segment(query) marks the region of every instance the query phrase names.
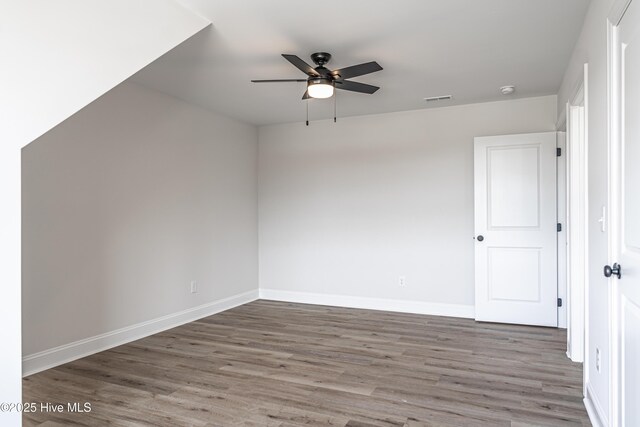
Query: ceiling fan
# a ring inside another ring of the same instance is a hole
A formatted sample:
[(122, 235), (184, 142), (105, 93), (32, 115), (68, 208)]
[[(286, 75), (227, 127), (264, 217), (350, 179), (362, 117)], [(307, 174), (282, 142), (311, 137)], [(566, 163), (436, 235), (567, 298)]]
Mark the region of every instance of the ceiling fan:
[(314, 68), (296, 55), (286, 54), (281, 55), (309, 77), (306, 79), (282, 79), (250, 80), (255, 83), (290, 82), (307, 82), (307, 89), (301, 99), (315, 98), (322, 99), (331, 97), (334, 93), (334, 88), (355, 92), (368, 94), (372, 94), (377, 91), (380, 87), (347, 80), (348, 79), (379, 71), (383, 69), (378, 63), (374, 61), (370, 62), (334, 70), (329, 70), (324, 66), (331, 60), (331, 54), (324, 52), (319, 52), (311, 54), (311, 59), (318, 66)]

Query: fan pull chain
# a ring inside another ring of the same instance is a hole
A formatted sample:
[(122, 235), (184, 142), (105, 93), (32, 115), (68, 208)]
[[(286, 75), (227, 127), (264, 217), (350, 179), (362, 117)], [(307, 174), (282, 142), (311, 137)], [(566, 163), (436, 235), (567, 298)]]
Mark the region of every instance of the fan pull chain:
[(334, 123), (338, 122), (337, 121), (337, 117), (336, 119), (337, 113), (336, 115), (337, 107), (336, 109), (337, 99), (337, 92), (334, 91)]
[(306, 102), (306, 126), (309, 126), (309, 99), (307, 99)]

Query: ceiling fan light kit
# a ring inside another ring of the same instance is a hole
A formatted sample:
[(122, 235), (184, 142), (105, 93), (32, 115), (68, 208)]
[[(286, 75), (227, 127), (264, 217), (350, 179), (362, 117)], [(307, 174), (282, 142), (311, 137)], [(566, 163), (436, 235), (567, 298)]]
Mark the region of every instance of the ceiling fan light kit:
[(330, 98), (334, 93), (334, 84), (331, 79), (323, 78), (316, 78), (318, 79), (309, 80), (307, 84), (307, 91), (310, 98), (323, 99)]
[[(348, 79), (368, 74), (382, 70), (382, 67), (375, 61), (334, 70), (327, 69), (324, 65), (329, 62), (331, 58), (331, 54), (324, 52), (316, 52), (311, 55), (311, 59), (317, 66), (314, 68), (296, 55), (286, 54), (281, 55), (297, 68), (307, 75), (307, 80), (297, 79), (282, 79), (252, 80), (252, 82), (257, 83), (290, 82), (307, 82), (307, 89), (302, 98), (304, 101), (310, 98), (319, 99), (326, 99), (332, 97), (337, 89), (368, 94), (374, 94), (380, 87), (347, 80)], [(336, 120), (335, 113), (335, 97), (334, 100), (334, 121)]]

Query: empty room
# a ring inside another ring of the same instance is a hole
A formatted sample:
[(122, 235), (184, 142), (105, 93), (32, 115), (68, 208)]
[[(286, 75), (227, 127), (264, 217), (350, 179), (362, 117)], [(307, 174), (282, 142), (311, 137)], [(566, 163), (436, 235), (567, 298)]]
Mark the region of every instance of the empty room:
[(640, 181), (640, 0), (352, 0), (344, 2), (173, 0), (10, 0), (0, 5), (0, 118), (0, 276), (3, 292), (0, 302), (0, 426), (398, 426), (567, 426), (640, 427)]

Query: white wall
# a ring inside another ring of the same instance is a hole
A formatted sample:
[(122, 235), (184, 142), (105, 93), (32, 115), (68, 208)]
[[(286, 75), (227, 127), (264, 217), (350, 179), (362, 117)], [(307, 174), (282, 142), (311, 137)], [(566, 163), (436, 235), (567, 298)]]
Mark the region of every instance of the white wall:
[[(257, 292), (257, 129), (130, 83), (117, 87), (23, 149), (23, 354), (28, 355), (102, 334), (249, 291)], [(197, 280), (199, 292), (191, 295), (189, 283)]]
[[(592, 0), (581, 34), (576, 46), (559, 92), (558, 101), (558, 111), (564, 111), (566, 103), (582, 77), (584, 63), (588, 63), (588, 103), (587, 107), (588, 123), (588, 237), (589, 257), (587, 264), (589, 268), (588, 277), (588, 347), (585, 353), (587, 386), (602, 419), (605, 423), (609, 418), (609, 369), (610, 365), (609, 348), (609, 291), (607, 281), (603, 276), (602, 267), (608, 263), (607, 233), (601, 231), (598, 220), (601, 216), (601, 209), (608, 204), (608, 175), (607, 80), (607, 17), (613, 4), (613, 0)], [(595, 368), (595, 355), (596, 347), (601, 350), (602, 360), (600, 374)]]
[(89, 103), (210, 24), (208, 20), (185, 8), (174, 0), (58, 0), (54, 2), (45, 0), (3, 1), (0, 17), (0, 51), (3, 57), (0, 79), (3, 83), (0, 101), (0, 115), (2, 122), (0, 129), (0, 141), (27, 144)]
[[(0, 358), (0, 402), (15, 403), (21, 402), (20, 246), (20, 149), (35, 138), (167, 51), (208, 25), (207, 21), (170, 0), (148, 0), (132, 2), (126, 0), (100, 1), (63, 0), (54, 2), (43, 0), (3, 1), (0, 16), (0, 49), (3, 61), (0, 70), (0, 80), (3, 84), (0, 99), (0, 219), (0, 280), (3, 284), (3, 294), (0, 300), (0, 341), (3, 346)], [(20, 412), (4, 412), (0, 413), (0, 425), (20, 425)]]
[[(427, 312), (437, 304), (437, 312), (467, 312), (474, 302), (473, 185), (473, 138), (477, 136), (549, 131), (556, 130), (556, 96), (543, 97), (340, 119), (335, 124), (331, 121), (286, 124), (260, 127), (259, 134), (259, 249), (261, 294), (267, 296), (295, 295), (286, 292), (312, 293), (311, 301), (331, 302), (316, 294), (388, 299), (387, 306), (392, 307), (395, 301), (407, 301), (420, 312), (420, 302)], [(398, 286), (399, 275), (406, 276), (406, 287)]]
[[(17, 144), (3, 143), (3, 140), (0, 144), (0, 281), (2, 285), (2, 295), (0, 299), (0, 341), (2, 348), (0, 352), (0, 403), (20, 403), (22, 398), (21, 379), (21, 335), (20, 290), (21, 276), (20, 265), (20, 148)], [(21, 414), (16, 411), (8, 412), (0, 411), (0, 425), (12, 426), (21, 424)]]

